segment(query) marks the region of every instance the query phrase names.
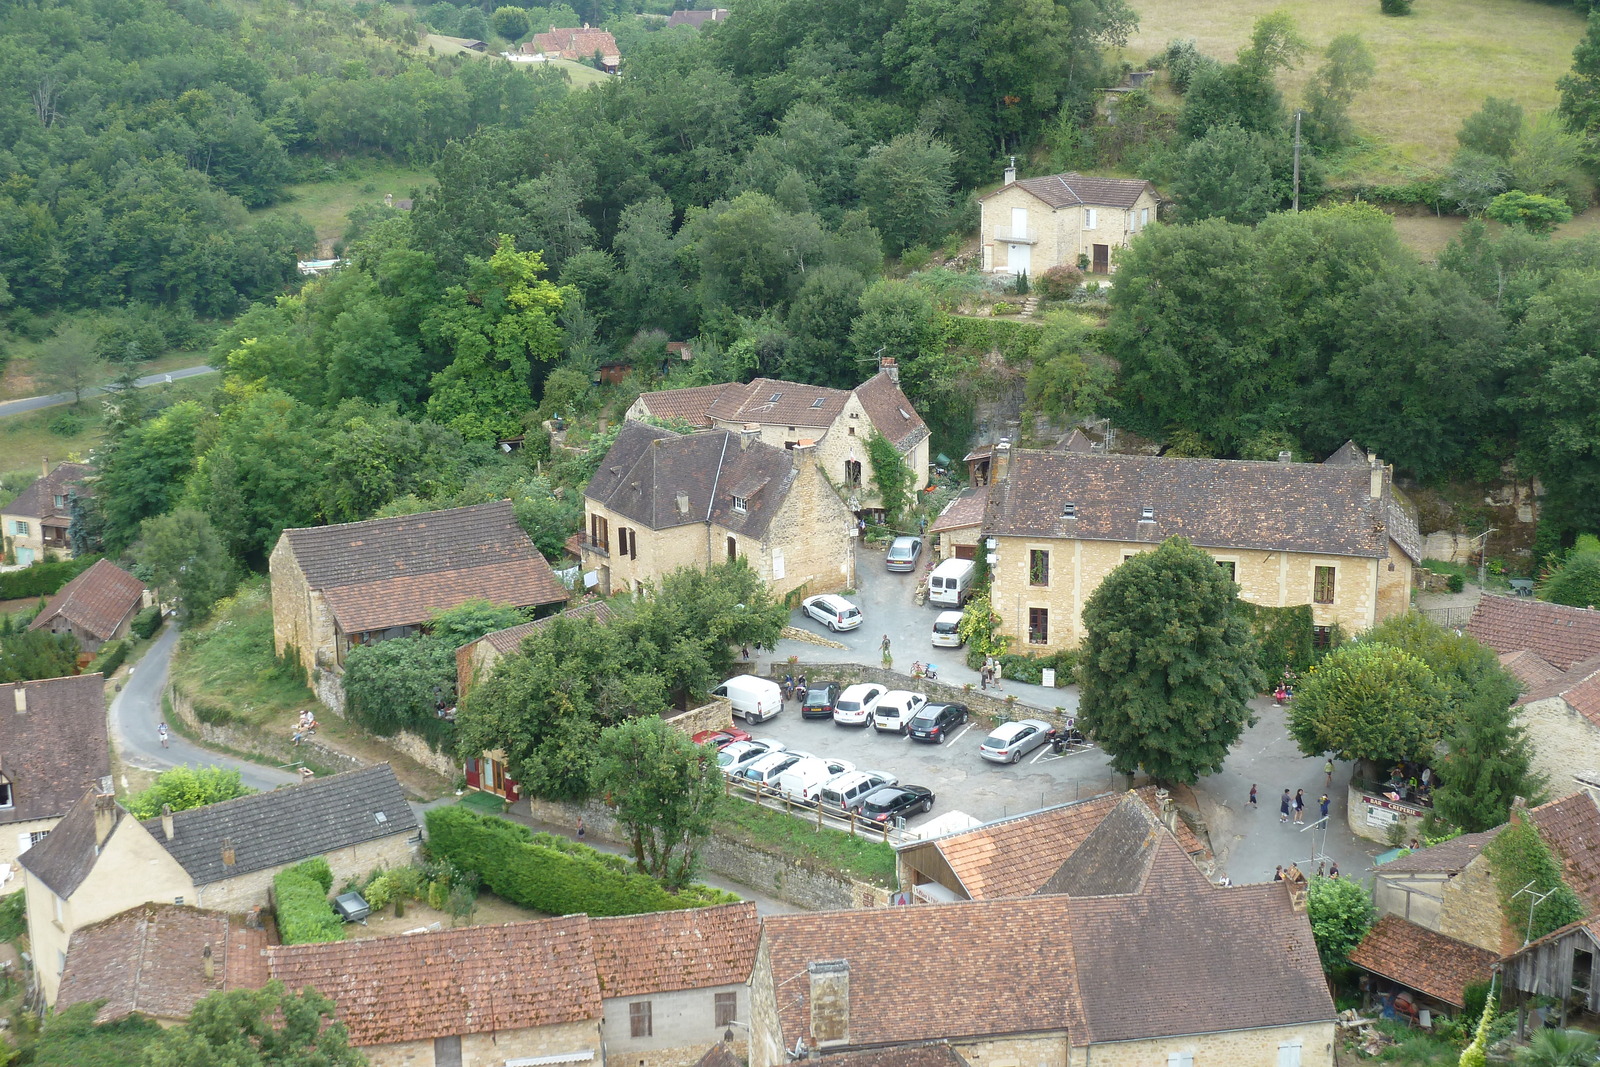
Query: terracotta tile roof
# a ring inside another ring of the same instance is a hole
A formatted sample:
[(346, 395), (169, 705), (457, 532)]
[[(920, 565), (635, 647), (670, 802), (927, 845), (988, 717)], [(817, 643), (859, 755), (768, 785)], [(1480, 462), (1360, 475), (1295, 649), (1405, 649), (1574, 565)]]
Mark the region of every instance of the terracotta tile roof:
[(594, 601), (576, 607), (567, 609), (557, 615), (552, 616), (489, 633), (479, 639), (503, 655), (517, 651), (527, 636), (549, 625), (552, 620), (559, 618), (569, 619), (594, 618), (602, 624), (608, 623), (614, 615), (611, 608), (605, 601)]
[(1522, 683), (1525, 690), (1530, 690), (1561, 677), (1563, 673), (1547, 662), (1535, 652), (1530, 649), (1500, 654), (1499, 659), (1502, 666)]
[(323, 592), (343, 633), (354, 633), (422, 623), (433, 613), (475, 598), (522, 607), (561, 603), (569, 595), (517, 522), (510, 501), (497, 501), (486, 504), (341, 525), (284, 530), (284, 535), (311, 588)]
[(30, 630), (51, 626), (58, 617), (69, 624), (73, 633), (85, 633), (98, 640), (109, 639), (122, 623), (140, 610), (146, 586), (131, 574), (107, 560), (101, 559), (72, 579), (55, 594), (29, 626)]
[[(109, 753), (103, 674), (93, 674), (0, 685), (0, 752), (4, 757), (4, 772), (11, 782), (13, 807), (0, 811), (0, 825), (65, 815), (88, 789), (110, 780)], [(26, 711), (20, 714), (16, 710), (18, 689), (24, 694)]]
[[(1090, 177), (1070, 172), (1040, 177), (1019, 179), (1014, 184), (1030, 193), (1053, 208), (1080, 205), (1131, 208), (1146, 190), (1155, 196), (1155, 189), (1148, 181), (1133, 179), (1114, 179)], [(987, 199), (1009, 187), (1003, 187), (980, 199)]]
[(807, 1067), (970, 1067), (969, 1061), (947, 1043), (932, 1045), (920, 1044), (908, 1047), (890, 1047), (806, 1059)]
[(1138, 797), (1130, 793), (1124, 795), (1037, 892), (1041, 894), (1063, 894), (1071, 896), (1096, 896), (1135, 893), (1141, 889), (1160, 842), (1171, 839), (1149, 807)]
[(610, 998), (742, 984), (750, 977), (761, 930), (753, 903), (743, 902), (716, 907), (590, 919), (595, 961), (602, 997)]
[(989, 485), (970, 487), (963, 490), (947, 504), (929, 528), (929, 533), (937, 533), (981, 525), (988, 502)]
[(856, 388), (854, 392), (877, 432), (895, 446), (903, 454), (929, 435), (929, 430), (898, 384), (886, 370), (881, 372)]
[(1563, 877), (1591, 910), (1600, 910), (1600, 810), (1589, 793), (1579, 792), (1531, 809), (1527, 812), (1546, 844), (1563, 859)]
[[(1553, 698), (1560, 698), (1595, 725), (1600, 726), (1600, 654), (1576, 663), (1572, 668), (1528, 689), (1518, 700), (1518, 704), (1528, 704)], [(1522, 655), (1537, 655), (1530, 651)]]
[(735, 424), (754, 423), (802, 426), (810, 428), (829, 428), (842, 411), (850, 396), (849, 391), (767, 378), (756, 378), (743, 387), (728, 388), (718, 396), (708, 409), (708, 413), (715, 421)]
[(69, 520), (67, 506), (55, 506), (55, 496), (67, 497), (73, 491), (87, 495), (92, 489), (84, 482), (94, 474), (94, 468), (89, 464), (62, 462), (54, 469), (29, 484), (9, 503), (0, 508), (0, 513), (10, 516), (29, 517), (51, 525), (66, 526)]
[(1565, 672), (1581, 661), (1600, 655), (1600, 611), (1554, 604), (1529, 598), (1485, 594), (1478, 602), (1465, 628), (1467, 633), (1499, 654), (1531, 649), (1553, 667)]
[(738, 1055), (723, 1041), (713, 1046), (696, 1062), (695, 1067), (745, 1067), (745, 1061)]
[(371, 1046), (457, 1035), (503, 1032), (601, 1018), (601, 997), (594, 964), (590, 919), (582, 914), (563, 918), (332, 943), (273, 947), (267, 951), (270, 975), (292, 990), (310, 986), (335, 1002), (337, 1018), (348, 1027), (353, 1046)]
[(719, 384), (653, 392), (641, 394), (638, 400), (652, 417), (663, 419), (674, 418), (683, 420), (699, 428), (709, 428), (714, 424), (708, 412), (723, 393), (731, 391), (742, 394), (747, 387), (738, 383)]
[[(83, 1002), (105, 1000), (94, 1021), (105, 1024), (135, 1013), (164, 1020), (186, 1020), (198, 1000), (216, 990), (260, 987), (267, 979), (263, 953), (267, 945), (265, 930), (247, 928), (241, 918), (232, 919), (224, 912), (171, 904), (147, 903), (72, 933), (56, 1005), (58, 1010)], [(208, 945), (212, 951), (213, 975), (206, 978), (202, 953)]]
[(1462, 835), (1433, 846), (1420, 849), (1381, 865), (1378, 869), (1380, 875), (1392, 873), (1438, 873), (1455, 874), (1465, 869), (1498, 834), (1503, 827), (1498, 827), (1489, 831)]
[[(172, 838), (167, 839), (160, 816), (142, 823), (198, 885), (206, 885), (375, 840), (418, 833), (417, 819), (390, 764), (380, 764), (265, 792), (174, 813)], [(233, 863), (224, 862), (224, 842), (232, 845)]]
[(575, 28), (553, 28), (549, 31), (535, 34), (531, 40), (522, 46), (523, 53), (554, 55), (573, 61), (582, 61), (592, 58), (597, 52), (606, 60), (615, 61), (620, 55), (616, 40), (610, 32), (583, 27)]
[[(1158, 544), (1170, 536), (1184, 536), (1200, 547), (1287, 551), (1383, 559), (1393, 534), (1386, 478), (1383, 498), (1370, 497), (1370, 471), (1309, 464), (1046, 452), (1013, 448), (1007, 475), (992, 485), (985, 533)], [(1141, 521), (1143, 507), (1154, 507), (1154, 521)], [(1063, 518), (1063, 506), (1073, 503), (1076, 517)]]
[(97, 788), (88, 791), (79, 798), (45, 838), (22, 853), (18, 859), (20, 865), (39, 879), (56, 895), (64, 899), (72, 896), (93, 868), (98, 855), (95, 816), (96, 806), (102, 806), (109, 814), (110, 832), (115, 833), (128, 815), (109, 792), (101, 794)]
[(1491, 968), (1498, 958), (1496, 953), (1440, 934), (1393, 915), (1384, 915), (1349, 956), (1355, 965), (1458, 1008), (1464, 1006), (1463, 989), (1470, 983), (1489, 980)]

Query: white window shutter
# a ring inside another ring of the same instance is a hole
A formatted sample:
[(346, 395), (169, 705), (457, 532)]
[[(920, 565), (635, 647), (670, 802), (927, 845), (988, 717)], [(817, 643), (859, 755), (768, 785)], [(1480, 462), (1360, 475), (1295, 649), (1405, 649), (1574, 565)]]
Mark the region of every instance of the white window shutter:
[(785, 579), (786, 565), (782, 548), (774, 548), (772, 552), (772, 574), (774, 582)]
[(1301, 1067), (1301, 1056), (1302, 1044), (1297, 1043), (1280, 1043), (1278, 1055), (1278, 1067)]

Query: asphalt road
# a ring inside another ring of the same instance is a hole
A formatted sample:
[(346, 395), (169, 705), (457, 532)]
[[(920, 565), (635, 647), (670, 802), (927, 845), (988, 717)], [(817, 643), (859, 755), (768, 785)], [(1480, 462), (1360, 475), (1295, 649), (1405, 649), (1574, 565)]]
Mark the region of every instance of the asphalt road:
[(162, 700), (173, 650), (180, 635), (177, 626), (169, 622), (162, 633), (127, 675), (122, 689), (114, 698), (109, 712), (112, 737), (123, 762), (141, 769), (159, 771), (182, 765), (194, 767), (221, 766), (239, 771), (245, 784), (260, 791), (299, 781), (298, 774), (212, 752), (169, 730), (168, 747), (161, 747), (157, 729), (162, 719)]
[[(0, 403), (0, 417), (8, 416), (73, 402), (73, 393), (65, 392), (49, 395), (21, 399)], [(148, 375), (137, 379), (136, 385), (140, 388), (160, 384), (168, 384), (172, 382), (205, 374), (215, 373), (216, 369), (205, 365), (179, 369), (168, 373)], [(108, 390), (98, 386), (85, 389), (82, 394), (87, 397), (103, 394)]]

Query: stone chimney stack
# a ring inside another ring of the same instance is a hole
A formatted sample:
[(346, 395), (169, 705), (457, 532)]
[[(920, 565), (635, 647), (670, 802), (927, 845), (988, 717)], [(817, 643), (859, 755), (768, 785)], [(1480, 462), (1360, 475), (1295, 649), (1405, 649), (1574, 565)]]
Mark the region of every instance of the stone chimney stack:
[(41, 477), (46, 477), (49, 473), (48, 457), (41, 457)]
[(1373, 500), (1381, 499), (1383, 495), (1386, 471), (1385, 466), (1377, 456), (1373, 455), (1370, 461), (1370, 495)]
[(163, 804), (160, 814), (162, 829), (165, 840), (173, 840), (175, 833), (173, 816), (173, 812), (170, 805)]
[(236, 861), (236, 854), (234, 846), (230, 837), (224, 837), (221, 847), (221, 856), (224, 866), (231, 869), (234, 865)]
[(744, 423), (740, 431), (740, 446), (742, 450), (747, 450), (751, 444), (758, 441), (760, 437), (761, 427), (756, 423)]
[(880, 357), (880, 370), (888, 375), (891, 381), (898, 385), (900, 381), (900, 373), (896, 358), (889, 356)]
[(1283, 464), (1291, 464), (1293, 459), (1292, 452), (1288, 450), (1280, 450), (1277, 458), (1277, 462)]
[(205, 978), (209, 981), (215, 979), (215, 962), (211, 944), (207, 943), (204, 947), (202, 953), (203, 968)]
[(990, 476), (990, 484), (998, 484), (1008, 478), (1011, 448), (1011, 444), (1008, 439), (1002, 439), (994, 446), (992, 454)]
[(1017, 177), (1017, 173), (1015, 161), (1015, 156), (1010, 156), (1008, 165), (1004, 171), (1004, 176), (1003, 185), (1009, 185), (1014, 184)]
[(798, 470), (804, 467), (815, 465), (817, 450), (815, 439), (803, 438), (797, 442), (792, 451), (792, 464), (794, 469)]
[(27, 710), (27, 694), (25, 686), (21, 681), (15, 684), (13, 692), (15, 711), (19, 714), (25, 714)]
[(813, 1046), (819, 1050), (850, 1043), (849, 973), (850, 966), (847, 960), (814, 961), (808, 964), (810, 986), (811, 1034)]
[(114, 829), (116, 820), (116, 803), (114, 795), (102, 794), (96, 796), (94, 811), (96, 846), (97, 850), (104, 845)]

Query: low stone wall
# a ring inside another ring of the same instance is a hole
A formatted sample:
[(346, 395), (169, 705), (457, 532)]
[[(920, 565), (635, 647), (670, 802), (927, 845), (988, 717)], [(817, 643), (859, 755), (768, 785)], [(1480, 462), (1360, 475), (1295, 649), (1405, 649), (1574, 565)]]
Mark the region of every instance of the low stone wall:
[(732, 728), (732, 714), (731, 703), (725, 698), (713, 698), (709, 703), (668, 717), (663, 721), (689, 736), (708, 730), (722, 730)]
[[(811, 869), (788, 858), (713, 836), (702, 845), (700, 856), (702, 869), (807, 910), (836, 910), (888, 905), (890, 891), (835, 874)], [(581, 813), (587, 837), (625, 847), (629, 842), (610, 809), (598, 800), (580, 804), (531, 798), (524, 801), (533, 820), (561, 827), (572, 827)]]
[(460, 761), (451, 755), (436, 751), (425, 738), (407, 731), (401, 731), (393, 735), (382, 737), (374, 736), (374, 740), (388, 745), (423, 767), (440, 775), (447, 780), (453, 781), (464, 772)]
[(308, 761), (335, 773), (358, 769), (367, 766), (366, 762), (328, 747), (311, 737), (296, 746), (289, 737), (277, 737), (252, 726), (234, 723), (215, 724), (202, 721), (195, 713), (190, 699), (175, 686), (169, 686), (168, 693), (174, 716), (205, 742), (278, 760), (284, 766)]
[(777, 672), (774, 680), (781, 680), (784, 673), (803, 674), (810, 680), (834, 680), (842, 686), (865, 682), (882, 684), (894, 689), (904, 689), (927, 694), (931, 702), (957, 702), (966, 704), (976, 714), (990, 717), (998, 722), (1014, 717), (1020, 708), (1032, 713), (1044, 713), (1038, 717), (1055, 722), (1061, 718), (1054, 710), (1018, 701), (1013, 705), (1006, 702), (1003, 689), (999, 698), (992, 695), (993, 690), (973, 689), (929, 679), (914, 679), (910, 675), (878, 666), (848, 663), (813, 663), (803, 662), (793, 665), (780, 661), (771, 668)]

